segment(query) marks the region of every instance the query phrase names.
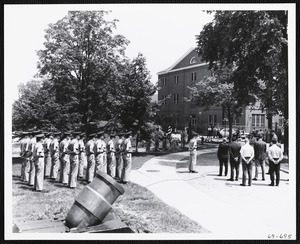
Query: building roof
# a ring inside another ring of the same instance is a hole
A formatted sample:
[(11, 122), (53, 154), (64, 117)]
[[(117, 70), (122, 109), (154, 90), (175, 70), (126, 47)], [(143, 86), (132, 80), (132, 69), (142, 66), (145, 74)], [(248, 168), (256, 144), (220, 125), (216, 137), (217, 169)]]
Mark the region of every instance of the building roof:
[(167, 74), (168, 73), (178, 71), (180, 70), (193, 68), (206, 65), (209, 63), (202, 63), (188, 66), (175, 69), (173, 69), (189, 55), (194, 51), (195, 51), (195, 48), (190, 48), (187, 52), (176, 61), (173, 65), (166, 69), (157, 73), (157, 75)]

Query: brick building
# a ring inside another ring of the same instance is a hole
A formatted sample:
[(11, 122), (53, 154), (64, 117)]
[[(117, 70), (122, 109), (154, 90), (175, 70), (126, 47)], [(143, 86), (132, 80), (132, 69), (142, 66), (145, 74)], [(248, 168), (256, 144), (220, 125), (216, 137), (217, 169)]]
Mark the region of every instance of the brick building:
[[(160, 88), (158, 92), (158, 100), (163, 101), (159, 108), (159, 112), (157, 114), (159, 121), (163, 121), (163, 128), (171, 124), (174, 130), (183, 130), (187, 127), (191, 127), (195, 131), (202, 134), (206, 134), (209, 128), (214, 127), (221, 128), (228, 127), (228, 123), (226, 120), (225, 114), (220, 106), (211, 106), (208, 110), (202, 107), (198, 107), (195, 103), (185, 101), (184, 98), (188, 96), (188, 91), (187, 86), (193, 86), (205, 76), (212, 74), (208, 69), (208, 64), (202, 61), (193, 47), (170, 67), (168, 69), (158, 72), (158, 77), (160, 85)], [(234, 118), (233, 124), (233, 128), (237, 128), (242, 129), (249, 133), (252, 130), (267, 129), (266, 116), (258, 107), (250, 109), (244, 108), (241, 117)], [(280, 120), (278, 115), (273, 118), (273, 124), (281, 126), (282, 122)]]

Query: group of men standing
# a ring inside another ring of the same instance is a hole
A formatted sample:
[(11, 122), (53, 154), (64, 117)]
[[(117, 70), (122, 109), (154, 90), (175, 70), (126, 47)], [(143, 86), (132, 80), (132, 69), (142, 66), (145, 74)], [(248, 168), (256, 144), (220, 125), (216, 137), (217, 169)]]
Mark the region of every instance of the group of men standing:
[[(46, 177), (57, 181), (71, 188), (76, 188), (77, 184), (77, 180), (86, 180), (89, 184), (93, 179), (97, 171), (106, 173), (121, 183), (128, 184), (131, 168), (131, 132), (122, 132), (118, 133), (118, 141), (115, 140), (117, 134), (111, 133), (108, 140), (105, 140), (104, 131), (87, 135), (83, 132), (56, 132), (42, 133), (39, 131), (33, 131), (29, 132), (22, 132), (22, 138), (20, 142), (20, 155), (23, 159), (21, 171), (21, 180), (34, 187), (36, 191), (43, 191), (43, 182)], [(84, 175), (85, 156), (87, 160), (86, 175)]]
[[(243, 146), (234, 136), (231, 143), (228, 144), (224, 138), (223, 142), (219, 146), (217, 154), (219, 161), (219, 175), (217, 176), (222, 176), (223, 166), (225, 167), (225, 176), (227, 176), (228, 170), (228, 158), (230, 162), (230, 176), (229, 181), (238, 181), (239, 177), (239, 173), (240, 161), (242, 161), (242, 181), (241, 186), (246, 186), (247, 177), (248, 175), (248, 185), (251, 186), (253, 180), (258, 180), (258, 168), (261, 167), (262, 177), (262, 181), (265, 181), (265, 161), (268, 160), (269, 164), (269, 171), (271, 183), (268, 185), (274, 186), (275, 179), (274, 172), (276, 176), (276, 186), (279, 186), (280, 178), (280, 163), (283, 158), (283, 152), (280, 144), (277, 143), (277, 138), (273, 137), (269, 146), (262, 140), (262, 136), (259, 135), (258, 140), (250, 144), (249, 138), (246, 138)], [(255, 170), (255, 176), (252, 180), (252, 168), (254, 164)]]

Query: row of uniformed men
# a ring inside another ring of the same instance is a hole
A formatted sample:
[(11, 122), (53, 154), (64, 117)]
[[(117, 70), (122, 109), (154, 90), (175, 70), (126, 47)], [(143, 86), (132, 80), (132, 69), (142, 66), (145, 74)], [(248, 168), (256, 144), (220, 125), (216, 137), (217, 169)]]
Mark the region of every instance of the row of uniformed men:
[(119, 139), (115, 141), (116, 134), (111, 134), (107, 145), (104, 139), (104, 131), (100, 132), (88, 135), (86, 144), (85, 141), (85, 133), (77, 132), (68, 132), (62, 133), (58, 132), (41, 134), (37, 134), (38, 132), (23, 132), (23, 138), (20, 143), (21, 151), (21, 156), (23, 160), (21, 172), (21, 179), (39, 191), (43, 191), (43, 182), (44, 178), (49, 178), (60, 182), (72, 188), (76, 188), (77, 182), (77, 178), (84, 179), (84, 158), (86, 155), (87, 161), (87, 166), (85, 179), (88, 183), (92, 181), (97, 170), (101, 171), (110, 175), (121, 183), (128, 183), (131, 169), (131, 132), (121, 133), (118, 134)]

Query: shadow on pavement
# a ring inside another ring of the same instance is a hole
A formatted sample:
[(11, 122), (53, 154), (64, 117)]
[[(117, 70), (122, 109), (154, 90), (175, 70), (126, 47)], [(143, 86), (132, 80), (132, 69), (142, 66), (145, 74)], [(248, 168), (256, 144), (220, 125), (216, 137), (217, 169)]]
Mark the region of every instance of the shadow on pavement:
[(214, 178), (214, 180), (225, 181), (227, 181), (227, 178)]
[(184, 170), (186, 171), (176, 171), (176, 173), (190, 173), (189, 170)]

